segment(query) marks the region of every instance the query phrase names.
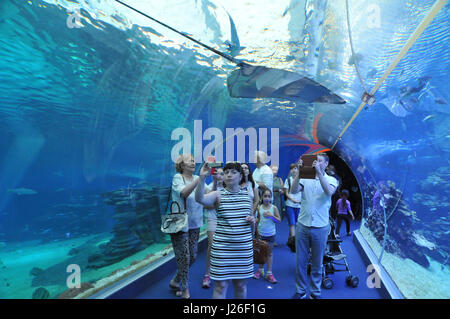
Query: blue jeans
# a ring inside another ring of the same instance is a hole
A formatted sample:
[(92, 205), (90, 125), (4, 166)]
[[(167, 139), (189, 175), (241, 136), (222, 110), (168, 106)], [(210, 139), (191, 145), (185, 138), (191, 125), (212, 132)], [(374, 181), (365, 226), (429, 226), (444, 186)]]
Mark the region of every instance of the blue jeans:
[[(321, 292), (322, 272), (323, 257), (325, 252), (327, 239), (331, 229), (330, 225), (323, 227), (307, 227), (298, 222), (297, 221), (296, 230), (296, 292), (302, 294), (306, 294), (307, 290), (308, 282), (310, 283), (310, 293), (315, 296), (320, 296)], [(311, 272), (308, 279), (307, 266), (310, 255), (310, 248), (311, 250)]]

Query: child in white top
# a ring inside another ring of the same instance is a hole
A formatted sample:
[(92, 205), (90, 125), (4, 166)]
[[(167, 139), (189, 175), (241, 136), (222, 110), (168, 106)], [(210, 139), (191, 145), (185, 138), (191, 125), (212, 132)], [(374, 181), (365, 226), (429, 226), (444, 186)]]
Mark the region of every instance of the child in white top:
[[(263, 193), (262, 205), (258, 208), (257, 213), (257, 218), (256, 220), (258, 232), (262, 240), (266, 241), (269, 245), (269, 254), (267, 262), (267, 274), (265, 278), (271, 283), (278, 283), (274, 276), (272, 272), (273, 260), (273, 245), (275, 241), (276, 229), (276, 223), (279, 223), (281, 220), (278, 210), (276, 206), (272, 204), (272, 193), (269, 189), (265, 189)], [(261, 263), (259, 270), (254, 274), (254, 278), (258, 279), (262, 276), (264, 276), (264, 269)]]

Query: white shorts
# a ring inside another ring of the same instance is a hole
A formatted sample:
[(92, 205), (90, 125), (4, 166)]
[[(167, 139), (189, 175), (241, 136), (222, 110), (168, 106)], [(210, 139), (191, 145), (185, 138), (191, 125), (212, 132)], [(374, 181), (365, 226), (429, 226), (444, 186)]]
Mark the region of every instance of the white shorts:
[(206, 225), (207, 223), (207, 231), (211, 231), (214, 232), (216, 231), (217, 219), (215, 218), (209, 218), (208, 216), (207, 220)]

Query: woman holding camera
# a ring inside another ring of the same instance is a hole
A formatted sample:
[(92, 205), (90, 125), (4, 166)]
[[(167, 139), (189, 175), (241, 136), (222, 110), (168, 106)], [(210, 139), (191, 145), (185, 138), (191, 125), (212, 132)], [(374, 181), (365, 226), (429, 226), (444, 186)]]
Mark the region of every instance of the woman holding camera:
[(210, 169), (207, 163), (202, 167), (200, 174), (200, 180), (196, 189), (195, 198), (197, 202), (205, 206), (212, 206), (216, 207), (217, 215), (217, 225), (211, 249), (210, 270), (211, 279), (214, 280), (214, 286), (213, 299), (222, 299), (226, 297), (229, 280), (232, 280), (234, 288), (234, 298), (239, 299), (246, 298), (247, 292), (247, 278), (253, 277), (253, 248), (251, 226), (254, 222), (254, 217), (252, 213), (252, 203), (249, 198), (247, 189), (240, 187), (240, 182), (244, 173), (240, 164), (236, 162), (226, 163), (224, 170), (226, 187), (221, 190), (214, 191), (204, 195), (204, 182), (206, 178), (210, 173)]

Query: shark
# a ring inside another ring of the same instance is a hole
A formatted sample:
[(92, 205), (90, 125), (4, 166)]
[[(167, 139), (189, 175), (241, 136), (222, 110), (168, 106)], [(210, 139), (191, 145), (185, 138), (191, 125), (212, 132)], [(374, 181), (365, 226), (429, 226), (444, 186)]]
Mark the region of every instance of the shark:
[(230, 55), (234, 57), (240, 54), (240, 51), (244, 49), (246, 47), (241, 47), (240, 44), (239, 38), (237, 32), (236, 26), (230, 14), (225, 10), (229, 18), (230, 23), (231, 41), (225, 41), (225, 43), (228, 47), (227, 50), (229, 51)]
[(17, 195), (33, 195), (38, 193), (34, 190), (25, 188), (16, 188), (14, 189), (8, 189), (7, 192), (9, 193), (13, 193)]

